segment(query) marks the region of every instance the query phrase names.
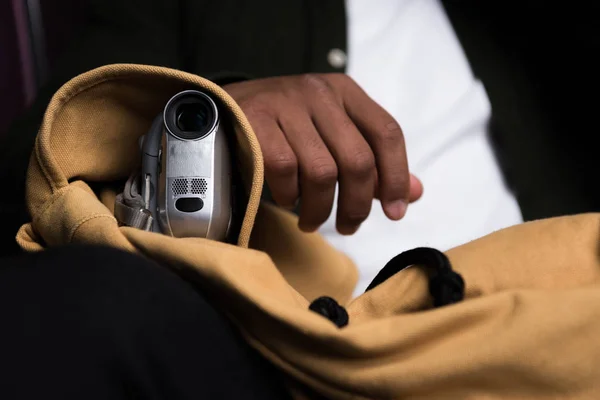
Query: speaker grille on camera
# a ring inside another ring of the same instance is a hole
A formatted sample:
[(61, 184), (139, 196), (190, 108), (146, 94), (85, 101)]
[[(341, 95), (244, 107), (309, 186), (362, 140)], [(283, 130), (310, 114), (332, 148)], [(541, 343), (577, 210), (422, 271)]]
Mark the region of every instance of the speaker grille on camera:
[(194, 178), (192, 179), (191, 180), (191, 193), (194, 194), (205, 194), (207, 190), (207, 183), (205, 179), (198, 178)]
[(172, 190), (174, 195), (178, 195), (187, 194), (188, 192), (188, 180), (186, 179), (178, 178), (173, 181), (172, 186)]
[(174, 196), (180, 195), (184, 195), (189, 193), (199, 195), (203, 195), (207, 193), (208, 185), (206, 179), (200, 178), (194, 178), (190, 179), (182, 178), (178, 178), (173, 180), (172, 185), (172, 191)]

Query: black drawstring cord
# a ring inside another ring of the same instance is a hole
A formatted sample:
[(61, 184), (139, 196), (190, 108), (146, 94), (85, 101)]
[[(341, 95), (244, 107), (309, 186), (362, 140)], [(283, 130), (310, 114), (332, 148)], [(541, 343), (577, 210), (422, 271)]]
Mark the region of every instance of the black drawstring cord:
[(464, 281), (461, 275), (453, 271), (449, 260), (445, 254), (436, 249), (423, 247), (406, 251), (391, 259), (377, 275), (366, 289), (367, 292), (382, 283), (395, 274), (412, 265), (418, 265), (426, 268), (429, 278), (429, 291), (434, 300), (433, 304), (435, 308), (455, 303), (461, 301), (464, 297)]
[[(451, 263), (445, 254), (435, 249), (422, 247), (410, 250), (402, 253), (391, 259), (372, 281), (365, 291), (369, 291), (385, 281), (392, 276), (412, 265), (418, 265), (426, 268), (429, 279), (429, 291), (433, 299), (434, 308), (456, 303), (463, 300), (465, 284), (461, 275), (452, 270)], [(349, 319), (347, 311), (332, 298), (325, 296), (316, 299), (310, 304), (309, 309), (325, 317), (333, 322), (340, 328), (348, 325)]]

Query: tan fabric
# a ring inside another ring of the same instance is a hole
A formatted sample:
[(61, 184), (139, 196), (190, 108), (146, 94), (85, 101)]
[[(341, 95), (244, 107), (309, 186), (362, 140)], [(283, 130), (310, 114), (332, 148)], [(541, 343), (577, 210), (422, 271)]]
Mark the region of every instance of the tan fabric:
[[(111, 65), (83, 74), (62, 87), (52, 100), (37, 139), (28, 174), (27, 202), (33, 221), (20, 229), (16, 239), (24, 249), (32, 251), (67, 243), (102, 243), (143, 254), (173, 268), (195, 270), (198, 283), (216, 306), (225, 311), (255, 348), (287, 372), (296, 398), (313, 398), (316, 393), (335, 399), (595, 399), (600, 397), (600, 214), (587, 214), (532, 222), (495, 233), (447, 252), (454, 266), (466, 280), (467, 299), (459, 304), (430, 310), (426, 278), (418, 267), (405, 270), (357, 299), (350, 300), (358, 273), (348, 258), (334, 250), (316, 234), (303, 234), (297, 229), (295, 217), (275, 207), (259, 203), (262, 180), (262, 158), (256, 138), (241, 110), (223, 90), (200, 77), (164, 68), (130, 65)], [(195, 238), (180, 239), (118, 226), (111, 212), (115, 194), (109, 183), (127, 177), (139, 160), (137, 141), (169, 98), (179, 91), (193, 88), (205, 89), (220, 99), (234, 122), (239, 164), (250, 196), (237, 246)], [(321, 295), (331, 296), (347, 306), (351, 323), (342, 329), (308, 309), (309, 302)]]

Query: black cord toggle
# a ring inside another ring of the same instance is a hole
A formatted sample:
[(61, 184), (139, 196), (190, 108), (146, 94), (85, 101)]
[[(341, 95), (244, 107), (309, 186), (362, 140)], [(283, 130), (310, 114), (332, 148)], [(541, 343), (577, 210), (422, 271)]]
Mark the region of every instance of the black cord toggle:
[(316, 299), (310, 304), (309, 309), (325, 317), (330, 320), (340, 328), (341, 328), (347, 325), (349, 321), (349, 317), (347, 312), (345, 308), (338, 304), (337, 301), (332, 298), (327, 296), (323, 296)]

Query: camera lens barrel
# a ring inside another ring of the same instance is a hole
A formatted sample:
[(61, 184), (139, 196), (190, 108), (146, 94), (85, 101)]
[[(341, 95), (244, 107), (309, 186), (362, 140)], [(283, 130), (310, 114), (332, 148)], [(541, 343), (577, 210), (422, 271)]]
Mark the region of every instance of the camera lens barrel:
[(169, 133), (181, 140), (200, 140), (212, 132), (218, 124), (218, 111), (215, 102), (207, 95), (199, 91), (191, 90), (187, 90), (179, 93), (170, 99), (164, 110), (164, 123)]

